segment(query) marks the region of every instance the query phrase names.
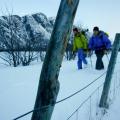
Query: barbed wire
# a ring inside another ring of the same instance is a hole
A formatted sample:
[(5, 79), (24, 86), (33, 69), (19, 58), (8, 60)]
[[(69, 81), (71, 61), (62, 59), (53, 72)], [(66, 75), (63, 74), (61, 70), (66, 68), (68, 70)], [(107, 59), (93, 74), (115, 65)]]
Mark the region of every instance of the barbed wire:
[(81, 92), (85, 89), (87, 88), (95, 82), (105, 74), (107, 72), (104, 72), (104, 73), (100, 75), (100, 76), (90, 83), (78, 91), (63, 99), (58, 101), (58, 102), (55, 103), (59, 103), (68, 99), (72, 97)]
[(38, 108), (32, 110), (24, 114), (19, 116), (19, 117), (13, 119), (13, 120), (17, 120), (35, 111), (36, 111), (45, 109), (51, 106), (52, 105), (48, 105), (46, 106), (45, 106)]
[[(99, 91), (100, 87), (102, 87), (104, 85), (104, 82), (99, 87), (97, 87), (98, 88), (93, 91), (93, 93), (91, 95), (89, 95), (89, 97), (83, 101), (77, 109), (66, 120), (69, 120), (75, 113), (79, 111), (79, 110), (88, 100), (91, 99), (92, 96), (96, 93), (96, 91)], [(116, 85), (116, 81), (119, 78), (117, 76), (115, 76), (116, 77), (113, 81), (114, 82), (114, 85), (113, 85), (113, 91), (110, 91), (109, 95), (110, 93), (113, 92), (113, 100), (112, 101), (113, 101), (115, 98), (114, 98), (115, 96), (116, 89), (120, 88), (120, 84), (118, 83), (118, 86)], [(109, 103), (110, 106), (113, 102)], [(91, 101), (90, 101), (90, 104), (91, 104)], [(91, 110), (91, 108), (90, 109)], [(116, 72), (117, 73), (117, 72)], [(119, 81), (120, 81), (120, 80)], [(99, 93), (98, 93), (99, 94)], [(91, 106), (90, 106), (91, 107)], [(91, 112), (91, 111), (90, 111)], [(91, 113), (90, 114), (91, 114)]]
[(62, 102), (72, 97), (81, 92), (85, 89), (89, 87), (91, 85), (98, 80), (99, 80), (99, 77), (100, 79), (103, 75), (104, 77), (104, 75), (106, 72), (106, 71), (103, 73), (98, 77), (90, 83), (81, 89), (74, 93), (65, 98), (62, 99), (51, 105), (44, 106), (39, 108), (34, 109), (24, 114), (19, 116), (19, 117), (14, 118), (13, 120), (16, 120), (21, 118), (35, 111), (41, 110), (46, 108), (50, 108), (49, 107)]
[(96, 87), (98, 88), (94, 90), (91, 94), (91, 95), (89, 95), (89, 97), (83, 101), (77, 109), (65, 120), (69, 120), (81, 107), (91, 98), (91, 96), (93, 96), (96, 91), (104, 84), (104, 82), (98, 87)]

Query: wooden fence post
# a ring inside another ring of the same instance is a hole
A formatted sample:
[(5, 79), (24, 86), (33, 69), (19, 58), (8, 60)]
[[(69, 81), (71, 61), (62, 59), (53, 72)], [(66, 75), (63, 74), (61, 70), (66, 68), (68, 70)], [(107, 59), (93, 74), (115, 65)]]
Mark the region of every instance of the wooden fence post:
[(108, 96), (110, 88), (111, 81), (115, 66), (118, 53), (120, 46), (120, 33), (117, 33), (115, 39), (113, 46), (112, 52), (110, 60), (108, 67), (106, 76), (104, 85), (101, 97), (99, 105), (99, 107), (108, 108), (109, 106), (108, 102), (107, 104)]
[(61, 1), (57, 16), (53, 30), (48, 48), (43, 65), (40, 77), (38, 89), (36, 100), (35, 104), (34, 109), (41, 108), (45, 106), (49, 105), (49, 107), (39, 110), (34, 111), (32, 116), (32, 120), (50, 120), (54, 107), (57, 97), (59, 89), (59, 85), (58, 78), (61, 65), (65, 50), (66, 49), (67, 41), (69, 38), (75, 15), (79, 2), (79, 0), (61, 0)]

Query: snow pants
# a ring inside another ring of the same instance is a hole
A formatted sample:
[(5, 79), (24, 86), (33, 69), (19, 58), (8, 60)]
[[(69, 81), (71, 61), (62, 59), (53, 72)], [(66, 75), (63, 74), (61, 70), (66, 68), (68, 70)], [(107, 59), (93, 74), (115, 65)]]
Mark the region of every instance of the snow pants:
[(94, 67), (98, 70), (104, 69), (104, 65), (102, 59), (104, 55), (104, 50), (96, 50), (95, 53), (97, 58), (96, 63), (96, 67)]
[(83, 50), (84, 49), (79, 49), (78, 52), (78, 62), (77, 63), (78, 69), (82, 69), (82, 62), (87, 65), (86, 55)]

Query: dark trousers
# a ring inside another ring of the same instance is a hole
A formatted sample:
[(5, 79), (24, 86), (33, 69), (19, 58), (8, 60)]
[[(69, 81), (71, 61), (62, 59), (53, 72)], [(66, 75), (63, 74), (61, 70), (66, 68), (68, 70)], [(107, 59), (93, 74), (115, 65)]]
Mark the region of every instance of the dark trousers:
[(104, 65), (102, 59), (104, 55), (104, 50), (96, 50), (95, 53), (97, 58), (96, 63), (96, 69), (99, 70), (104, 69)]

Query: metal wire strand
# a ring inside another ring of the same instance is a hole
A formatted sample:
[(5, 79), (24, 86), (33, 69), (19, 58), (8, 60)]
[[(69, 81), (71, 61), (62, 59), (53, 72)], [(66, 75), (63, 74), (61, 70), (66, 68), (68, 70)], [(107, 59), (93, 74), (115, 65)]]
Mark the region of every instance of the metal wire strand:
[[(91, 85), (98, 80), (107, 73), (105, 72), (102, 74), (97, 78), (87, 85), (81, 89), (67, 97), (60, 100), (55, 103), (56, 104), (60, 103), (72, 97), (81, 92), (85, 89), (89, 87)], [(15, 120), (19, 119), (35, 111), (37, 111), (47, 108), (48, 108), (52, 105), (48, 105), (46, 106), (42, 106), (44, 107), (34, 109), (24, 114), (19, 116), (19, 117), (12, 119)]]

